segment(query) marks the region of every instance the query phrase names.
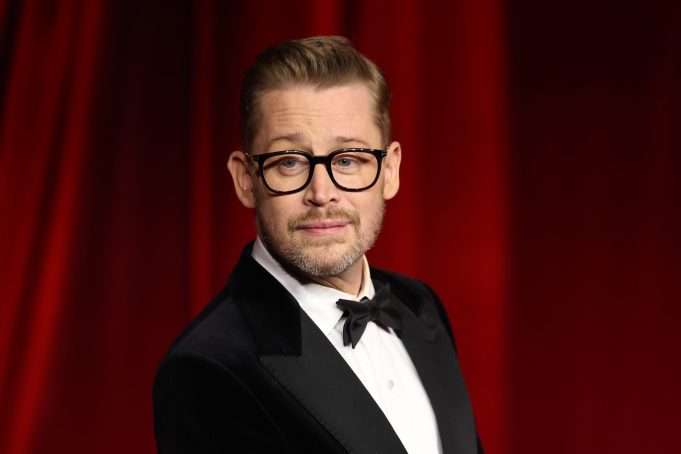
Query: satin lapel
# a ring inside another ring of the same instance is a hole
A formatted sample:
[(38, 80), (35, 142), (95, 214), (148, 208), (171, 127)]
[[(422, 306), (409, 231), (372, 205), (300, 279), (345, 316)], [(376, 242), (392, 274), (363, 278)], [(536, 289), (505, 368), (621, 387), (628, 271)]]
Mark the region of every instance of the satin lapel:
[(301, 356), (262, 356), (261, 362), (293, 396), (301, 402), (307, 409), (350, 453), (406, 453), (402, 444), (382, 412), (368, 392), (342, 358), (308, 316), (301, 310)]
[(401, 442), (378, 406), (353, 372), (324, 335), (300, 307), (290, 293), (251, 257), (252, 243), (246, 247), (230, 279), (228, 287), (230, 294), (248, 322), (257, 345), (260, 361), (270, 372), (339, 442), (349, 453), (374, 453), (407, 454)]
[(418, 317), (402, 303), (403, 330), (400, 337), (414, 364), (428, 396), (436, 417), (444, 454), (475, 454), (477, 450), (475, 435), (476, 431), (471, 406), (455, 352), (451, 340), (439, 321), (432, 305), (426, 304)]

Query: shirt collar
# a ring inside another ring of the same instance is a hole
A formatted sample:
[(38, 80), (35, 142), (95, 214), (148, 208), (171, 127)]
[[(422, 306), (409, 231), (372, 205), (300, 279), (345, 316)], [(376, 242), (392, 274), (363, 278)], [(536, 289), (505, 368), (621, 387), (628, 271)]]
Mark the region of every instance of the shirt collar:
[(371, 278), (367, 258), (363, 255), (363, 277), (362, 286), (358, 295), (352, 295), (330, 287), (315, 283), (302, 283), (284, 269), (269, 252), (258, 237), (255, 242), (252, 251), (252, 257), (288, 290), (307, 314), (326, 336), (330, 333), (343, 315), (343, 311), (336, 306), (337, 299), (360, 300), (364, 297), (373, 298), (375, 291)]

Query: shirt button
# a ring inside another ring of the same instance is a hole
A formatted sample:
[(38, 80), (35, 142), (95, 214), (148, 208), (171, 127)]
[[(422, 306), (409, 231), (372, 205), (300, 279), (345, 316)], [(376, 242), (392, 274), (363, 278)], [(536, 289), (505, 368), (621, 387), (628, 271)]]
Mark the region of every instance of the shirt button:
[(391, 390), (394, 388), (394, 381), (391, 379), (390, 378), (387, 382), (387, 387), (390, 391)]

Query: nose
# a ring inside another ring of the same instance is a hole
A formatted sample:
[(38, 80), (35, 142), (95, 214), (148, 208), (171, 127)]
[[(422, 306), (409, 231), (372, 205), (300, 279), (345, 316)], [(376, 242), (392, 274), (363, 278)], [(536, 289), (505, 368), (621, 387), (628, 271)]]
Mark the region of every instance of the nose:
[(338, 200), (338, 189), (333, 182), (324, 164), (315, 165), (312, 178), (305, 190), (305, 203), (315, 206), (323, 206)]

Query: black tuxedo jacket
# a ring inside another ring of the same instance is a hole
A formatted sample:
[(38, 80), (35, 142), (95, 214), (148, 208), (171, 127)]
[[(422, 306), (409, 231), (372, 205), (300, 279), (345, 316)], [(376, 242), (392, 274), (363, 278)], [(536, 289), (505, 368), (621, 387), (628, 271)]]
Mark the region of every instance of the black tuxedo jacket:
[[(153, 392), (156, 436), (159, 453), (378, 453), (395, 454), (407, 453), (385, 416), (356, 376), (323, 334), (286, 289), (251, 257), (252, 244), (246, 247), (226, 287), (197, 317), (173, 345), (158, 370)], [(392, 273), (371, 269), (376, 288), (388, 282), (402, 312), (404, 326), (400, 336), (417, 370), (434, 410), (444, 454), (471, 454), (481, 452), (469, 400), (459, 367), (451, 333), (443, 308), (434, 293), (423, 283)]]

